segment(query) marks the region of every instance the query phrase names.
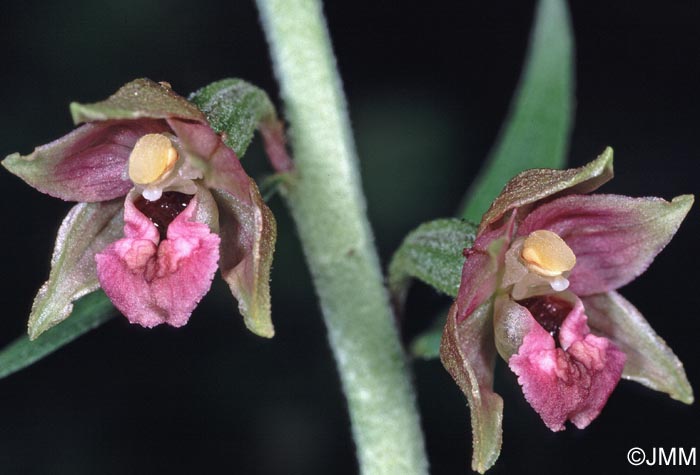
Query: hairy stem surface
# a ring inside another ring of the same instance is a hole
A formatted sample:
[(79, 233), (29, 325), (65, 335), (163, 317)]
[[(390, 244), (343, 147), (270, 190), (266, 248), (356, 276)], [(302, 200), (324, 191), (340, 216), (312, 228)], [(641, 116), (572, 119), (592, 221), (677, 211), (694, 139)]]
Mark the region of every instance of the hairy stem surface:
[(409, 371), (387, 296), (366, 210), (344, 96), (320, 3), (316, 0), (257, 0), (285, 105), (295, 163), (296, 179), (287, 185), (284, 193), (297, 227), (319, 299), (348, 404), (361, 472), (365, 474), (421, 474), (427, 472), (425, 450)]

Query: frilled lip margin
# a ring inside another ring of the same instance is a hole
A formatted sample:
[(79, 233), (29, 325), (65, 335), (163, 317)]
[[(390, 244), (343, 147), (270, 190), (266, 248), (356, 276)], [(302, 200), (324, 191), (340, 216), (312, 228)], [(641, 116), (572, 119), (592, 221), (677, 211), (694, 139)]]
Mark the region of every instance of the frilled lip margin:
[[(204, 114), (193, 104), (173, 92), (167, 84), (140, 79), (127, 84), (106, 100), (91, 104), (71, 104), (75, 124), (86, 122), (64, 137), (37, 148), (27, 156), (12, 154), (2, 162), (7, 169), (41, 192), (69, 201), (79, 201), (63, 222), (54, 251), (50, 277), (35, 299), (29, 323), (30, 338), (35, 338), (70, 315), (73, 301), (102, 285), (120, 310), (131, 320), (149, 327), (162, 321), (177, 326), (184, 323), (199, 299), (208, 289), (217, 264), (237, 301), (247, 327), (258, 335), (271, 337), (274, 333), (270, 315), (269, 275), (276, 234), (276, 224), (255, 183), (244, 171), (235, 153), (210, 126)], [(188, 208), (168, 226), (166, 239), (158, 239), (142, 214), (132, 207), (134, 186), (126, 172), (129, 157), (137, 141), (146, 134), (166, 134), (178, 148), (188, 167), (196, 171), (197, 195)], [(95, 254), (102, 269), (99, 280)]]
[[(562, 430), (567, 419), (583, 429), (600, 413), (620, 377), (634, 380), (688, 404), (693, 402), (693, 393), (681, 363), (666, 344), (652, 329), (639, 312), (615, 291), (642, 273), (672, 238), (693, 203), (691, 195), (678, 196), (670, 202), (657, 198), (632, 198), (614, 195), (587, 195), (612, 177), (612, 149), (608, 149), (594, 161), (580, 168), (565, 170), (528, 170), (511, 179), (484, 215), (472, 248), (466, 250), (460, 289), (448, 317), (441, 344), (441, 360), (466, 396), (470, 408), (474, 448), (471, 467), (482, 474), (495, 463), (501, 450), (503, 401), (493, 390), (493, 371), (496, 354), (500, 354), (517, 376), (526, 398), (551, 430)], [(522, 300), (511, 297), (514, 284), (528, 269), (513, 269), (508, 260), (523, 238), (538, 230), (545, 230), (559, 236), (577, 257), (568, 277), (568, 289), (555, 291), (552, 287), (532, 287)]]

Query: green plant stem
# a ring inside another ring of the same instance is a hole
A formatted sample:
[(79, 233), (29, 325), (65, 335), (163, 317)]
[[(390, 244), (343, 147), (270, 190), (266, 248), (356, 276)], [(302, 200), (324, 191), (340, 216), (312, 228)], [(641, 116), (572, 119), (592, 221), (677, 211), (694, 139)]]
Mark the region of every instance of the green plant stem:
[(365, 200), (362, 193), (355, 149), (350, 129), (345, 100), (320, 3), (316, 0), (257, 0), (286, 109), (295, 161), (296, 180), (286, 186), (283, 191), (296, 224), (317, 292), (348, 404), (361, 472), (365, 474), (395, 474), (405, 475), (427, 473), (427, 460), (409, 370), (394, 321), (367, 217)]

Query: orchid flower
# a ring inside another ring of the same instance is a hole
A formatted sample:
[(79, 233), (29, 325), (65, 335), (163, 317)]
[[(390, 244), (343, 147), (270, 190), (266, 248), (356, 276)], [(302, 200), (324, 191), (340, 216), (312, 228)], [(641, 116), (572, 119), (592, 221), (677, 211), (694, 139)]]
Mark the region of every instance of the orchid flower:
[(59, 230), (49, 279), (39, 291), (29, 319), (29, 333), (32, 338), (71, 315), (72, 301), (101, 287), (117, 308), (133, 323), (149, 328), (164, 323), (177, 327), (185, 324), (199, 301), (208, 292), (217, 267), (228, 284), (251, 331), (270, 338), (274, 332), (270, 317), (269, 274), (276, 233), (275, 220), (262, 199), (255, 182), (245, 173), (234, 151), (225, 145), (222, 137), (211, 128), (204, 114), (193, 104), (173, 92), (168, 84), (139, 79), (126, 84), (104, 102), (70, 105), (75, 124), (85, 123), (64, 137), (35, 149), (29, 156), (9, 155), (2, 165), (39, 191), (64, 200), (80, 202), (72, 208)]
[(502, 398), (493, 391), (493, 369), (497, 352), (517, 376), (526, 399), (551, 431), (564, 430), (566, 420), (583, 429), (598, 416), (621, 377), (634, 380), (690, 405), (694, 397), (680, 361), (635, 308), (616, 291), (640, 275), (672, 238), (694, 201), (691, 195), (678, 196), (669, 202), (659, 198), (634, 198), (616, 195), (589, 194), (612, 177), (612, 149), (607, 149), (599, 158), (581, 168), (565, 170), (528, 170), (511, 179), (483, 216), (473, 246), (466, 250), (460, 288), (449, 314), (441, 345), (441, 361), (469, 399), (474, 441), (472, 468), (482, 473), (497, 461), (501, 443)]

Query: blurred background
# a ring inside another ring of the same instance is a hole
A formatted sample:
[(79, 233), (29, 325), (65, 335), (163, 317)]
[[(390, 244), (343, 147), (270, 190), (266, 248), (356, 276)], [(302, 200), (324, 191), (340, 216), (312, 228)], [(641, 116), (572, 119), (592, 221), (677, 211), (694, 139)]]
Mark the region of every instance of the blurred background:
[[(118, 317), (33, 366), (0, 382), (0, 474), (151, 474), (155, 473), (354, 474), (357, 470), (346, 411), (324, 329), (293, 226), (279, 198), (271, 200), (280, 228), (272, 278), (273, 315), (278, 335), (269, 342), (247, 333), (227, 288), (218, 280), (185, 328), (144, 330)], [(326, 13), (350, 108), (371, 219), (384, 265), (405, 234), (423, 221), (451, 215), (498, 134), (522, 66), (535, 2), (389, 2), (357, 0), (350, 2), (327, 2)], [(25, 153), (72, 130), (68, 102), (100, 100), (136, 76), (168, 81), (183, 95), (223, 77), (243, 77), (267, 90), (279, 106), (278, 92), (253, 2), (122, 0), (118, 2), (9, 0), (0, 5), (0, 157), (16, 151)], [(698, 191), (699, 164), (700, 5), (693, 0), (663, 3), (597, 0), (570, 4), (576, 41), (577, 110), (569, 160), (581, 166), (611, 144), (615, 149), (616, 178), (602, 190), (613, 193), (670, 197)], [(621, 382), (600, 417), (587, 429), (551, 434), (525, 402), (513, 376), (502, 363), (497, 369), (496, 389), (505, 400), (503, 456), (491, 473), (637, 473), (645, 469), (628, 466), (625, 455), (631, 447), (698, 447), (700, 418), (697, 406), (686, 406), (631, 382)], [(24, 331), (33, 295), (46, 278), (55, 233), (70, 205), (37, 193), (2, 169), (0, 211), (3, 218), (0, 344), (7, 344)], [(698, 243), (700, 211), (696, 205), (674, 240), (645, 275), (622, 290), (684, 362), (691, 382), (700, 389), (700, 308)], [(413, 367), (433, 474), (467, 473), (472, 449), (469, 417), (464, 398), (438, 361), (415, 361)], [(445, 299), (417, 284), (410, 295), (405, 340), (426, 328)], [(269, 173), (257, 140), (243, 161), (254, 177)]]

